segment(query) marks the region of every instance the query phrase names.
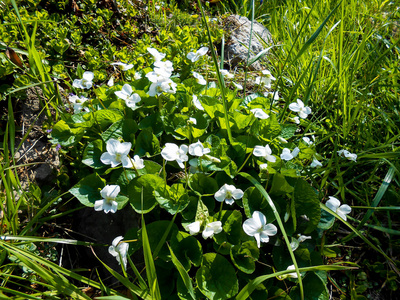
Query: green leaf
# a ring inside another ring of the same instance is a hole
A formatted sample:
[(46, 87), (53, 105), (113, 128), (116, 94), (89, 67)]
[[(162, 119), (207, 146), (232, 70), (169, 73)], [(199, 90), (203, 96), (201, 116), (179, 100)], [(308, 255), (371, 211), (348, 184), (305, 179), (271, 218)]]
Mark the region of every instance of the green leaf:
[[(96, 121), (96, 125), (97, 123), (103, 131), (104, 130), (109, 126), (122, 119), (123, 115), (121, 111), (115, 110), (103, 109), (95, 112), (94, 113), (94, 117)], [(90, 114), (86, 114), (85, 117), (90, 117)]]
[(180, 231), (179, 233), (172, 237), (171, 242), (171, 247), (174, 253), (186, 270), (189, 271), (191, 267), (191, 263), (196, 267), (200, 266), (202, 259), (203, 252), (202, 251), (202, 247), (200, 243), (196, 238), (185, 232)]
[(252, 274), (255, 270), (255, 263), (259, 257), (259, 250), (257, 246), (254, 242), (250, 241), (245, 241), (241, 245), (237, 245), (231, 248), (230, 254), (232, 261), (237, 268), (243, 272), (247, 274)]
[(106, 152), (103, 141), (99, 139), (88, 143), (87, 146), (84, 151), (82, 159), (82, 163), (90, 167), (97, 169), (106, 167), (106, 165), (101, 162), (100, 158), (103, 153)]
[[(318, 276), (313, 272), (309, 272), (305, 277), (303, 281), (304, 286), (305, 290), (305, 298), (307, 299), (326, 300), (330, 299), (329, 293), (326, 284), (322, 281), (320, 277)], [(296, 286), (291, 290), (290, 295), (291, 299), (295, 300), (300, 299), (299, 290)]]
[(170, 187), (167, 185), (162, 189), (154, 191), (155, 197), (160, 206), (173, 215), (181, 211), (186, 208), (190, 201), (183, 184), (174, 184)]
[(204, 255), (202, 265), (196, 273), (196, 281), (200, 291), (209, 299), (216, 300), (216, 299), (223, 300), (228, 299), (236, 295), (239, 287), (234, 267), (221, 255), (214, 253), (208, 253)]
[(279, 196), (289, 194), (293, 192), (295, 190), (294, 189), (287, 181), (284, 175), (283, 175), (279, 173), (275, 173), (273, 177), (272, 185), (271, 187), (270, 194), (273, 195)]
[[(234, 245), (239, 244), (240, 240), (240, 236), (242, 231), (242, 214), (238, 210), (230, 211), (225, 210), (221, 212), (221, 216), (220, 221), (222, 222), (223, 226), (223, 234), (219, 235), (220, 236), (224, 236), (225, 240), (226, 241)], [(220, 213), (218, 213), (213, 217), (216, 217), (220, 215)]]
[(159, 142), (157, 138), (152, 132), (150, 129), (143, 129), (139, 134), (136, 141), (135, 150), (135, 155), (139, 155), (141, 157), (145, 155), (148, 156), (153, 156), (159, 154), (161, 151)]
[(56, 125), (55, 124), (51, 133), (51, 138), (52, 136), (51, 142), (54, 144), (59, 144), (64, 147), (68, 147), (74, 145), (79, 142), (82, 138), (84, 134), (85, 130), (82, 128), (75, 128), (71, 129), (65, 121), (61, 120)]
[(215, 194), (215, 192), (217, 192), (219, 188), (217, 182), (212, 178), (205, 175), (201, 173), (197, 173), (192, 176), (191, 176), (189, 180), (190, 182), (190, 187), (195, 191), (196, 191), (202, 195), (207, 194)]
[(99, 175), (95, 173), (88, 176), (81, 180), (74, 186), (68, 191), (77, 198), (82, 204), (86, 206), (93, 207), (96, 200), (100, 200), (101, 198), (100, 192), (102, 188), (104, 188), (107, 182), (99, 176)]
[(268, 203), (265, 199), (261, 194), (259, 190), (254, 187), (249, 187), (249, 188), (245, 190), (242, 200), (243, 205), (245, 212), (247, 218), (251, 218), (254, 211), (259, 211), (263, 213), (270, 224), (272, 222), (276, 219), (275, 218), (274, 214)]
[(138, 129), (138, 125), (137, 124), (134, 120), (130, 119), (123, 119), (113, 124), (101, 135), (104, 141), (106, 142), (110, 139), (117, 139), (121, 138), (126, 142), (134, 142), (135, 138), (135, 133), (136, 133)]
[(317, 195), (314, 189), (307, 182), (300, 178), (296, 182), (294, 192), (294, 198), (296, 213), (297, 216), (303, 215), (307, 216), (309, 220), (305, 226), (301, 229), (301, 233), (306, 234), (312, 232), (317, 226), (320, 220), (321, 216), (320, 203)]
[[(135, 178), (129, 183), (128, 187), (128, 191), (129, 201), (132, 206), (136, 212), (141, 213), (147, 213), (151, 211), (157, 204), (154, 194), (154, 190), (160, 190), (164, 189), (165, 185), (164, 180), (157, 175), (151, 174), (146, 174), (136, 178)], [(142, 205), (142, 190), (143, 192), (143, 208)]]

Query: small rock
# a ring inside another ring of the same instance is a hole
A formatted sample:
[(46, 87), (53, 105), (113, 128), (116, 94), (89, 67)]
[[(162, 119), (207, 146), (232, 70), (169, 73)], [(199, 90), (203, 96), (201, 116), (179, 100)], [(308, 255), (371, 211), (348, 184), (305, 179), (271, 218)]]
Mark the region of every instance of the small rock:
[[(229, 37), (225, 46), (224, 54), (225, 58), (232, 67), (234, 67), (240, 63), (246, 63), (247, 59), (248, 47), (250, 42), (251, 22), (248, 18), (237, 15), (233, 15), (226, 18), (224, 28), (229, 33)], [(271, 33), (263, 25), (256, 21), (253, 22), (253, 31), (250, 49), (250, 54), (249, 61), (251, 59), (265, 48), (259, 40), (263, 40), (268, 46), (273, 44)], [(249, 70), (263, 70), (261, 65), (258, 61), (249, 66)]]

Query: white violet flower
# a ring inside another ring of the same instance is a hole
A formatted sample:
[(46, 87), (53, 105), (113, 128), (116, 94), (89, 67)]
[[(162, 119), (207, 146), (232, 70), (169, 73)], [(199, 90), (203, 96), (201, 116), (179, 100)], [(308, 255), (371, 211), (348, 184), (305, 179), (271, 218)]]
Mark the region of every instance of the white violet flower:
[(122, 257), (122, 262), (126, 270), (127, 262), (127, 256), (129, 247), (129, 243), (121, 242), (124, 238), (122, 236), (118, 236), (113, 240), (112, 244), (109, 248), (108, 250), (111, 255), (115, 257), (116, 257), (117, 261), (121, 264), (121, 259)]
[(253, 151), (253, 154), (258, 157), (264, 157), (267, 161), (274, 162), (276, 161), (276, 156), (275, 158), (272, 154), (272, 151), (269, 146), (269, 145), (264, 146), (260, 146), (256, 145)]
[(243, 225), (243, 229), (246, 234), (250, 236), (254, 236), (257, 242), (258, 249), (260, 246), (260, 242), (268, 243), (269, 239), (269, 236), (274, 236), (277, 232), (277, 228), (275, 225), (265, 223), (267, 222), (266, 218), (264, 214), (258, 211), (254, 211), (251, 218), (244, 221)]
[(126, 71), (131, 69), (133, 68), (133, 64), (128, 64), (120, 62), (114, 62), (116, 63), (111, 63), (111, 65), (113, 65), (120, 66), (120, 67), (122, 71)]
[(196, 95), (193, 95), (193, 100), (192, 100), (195, 107), (200, 110), (203, 111), (204, 111), (204, 107), (202, 105), (200, 101)]
[(235, 87), (237, 90), (243, 90), (243, 86), (240, 84), (233, 82), (232, 83)]
[(189, 145), (189, 154), (191, 155), (200, 157), (211, 152), (212, 151), (208, 148), (204, 148), (204, 147), (200, 141), (197, 142)]
[(197, 83), (201, 85), (206, 85), (207, 83), (203, 76), (200, 74), (196, 72), (193, 72), (193, 76), (196, 80)]
[(307, 236), (299, 234), (298, 233), (298, 237), (297, 239), (299, 243), (301, 243), (309, 239), (313, 239), (312, 238), (311, 236)]
[(88, 99), (83, 96), (77, 97), (79, 96), (73, 95), (71, 97), (70, 95), (68, 99), (71, 104), (72, 104), (74, 111), (74, 113), (78, 113), (82, 111), (84, 111), (89, 112), (89, 108), (84, 106), (84, 104)]
[(188, 146), (186, 145), (181, 145), (179, 148), (176, 144), (170, 143), (166, 143), (165, 146), (161, 152), (162, 157), (166, 160), (169, 161), (176, 161), (181, 168), (185, 167), (183, 163), (183, 162), (188, 161), (188, 157), (187, 154), (188, 150)]
[(73, 87), (83, 89), (90, 89), (92, 86), (93, 85), (94, 73), (89, 71), (85, 71), (82, 76), (82, 79), (75, 79), (73, 82)]
[(204, 239), (211, 238), (216, 234), (220, 233), (223, 229), (222, 228), (222, 224), (220, 221), (216, 221), (207, 224), (203, 232), (202, 231), (202, 235)]
[(255, 108), (250, 110), (254, 115), (257, 118), (261, 119), (265, 119), (269, 118), (269, 115), (266, 113), (260, 108)]
[(111, 164), (112, 169), (122, 163), (123, 168), (132, 168), (132, 163), (128, 156), (131, 149), (131, 142), (121, 142), (115, 139), (111, 139), (107, 141), (106, 148), (107, 152), (103, 153), (100, 158), (101, 162), (107, 165)]
[(227, 78), (230, 79), (234, 77), (235, 76), (228, 71), (229, 70), (224, 69), (220, 69), (220, 72), (222, 76)]
[(137, 170), (143, 169), (145, 167), (144, 162), (145, 161), (138, 156), (139, 155), (134, 155), (134, 158), (133, 156), (132, 161), (133, 167)]
[(343, 149), (343, 150), (336, 151), (339, 156), (343, 156), (347, 158), (348, 160), (352, 160), (352, 161), (356, 162), (357, 156), (357, 154), (350, 153), (349, 151)]
[(194, 52), (189, 52), (187, 55), (187, 59), (191, 60), (193, 62), (197, 61), (201, 56), (205, 55), (208, 51), (208, 47), (201, 47), (200, 49)]
[(242, 190), (240, 189), (235, 189), (237, 188), (233, 185), (224, 184), (214, 195), (215, 199), (220, 202), (226, 201), (224, 202), (230, 205), (231, 205), (237, 200), (242, 198), (244, 194)]
[(295, 112), (298, 112), (300, 118), (305, 119), (312, 112), (310, 107), (305, 107), (303, 102), (299, 99), (297, 99), (297, 103), (292, 103), (289, 105), (289, 109)]
[(142, 78), (142, 77), (141, 73), (137, 72), (135, 72), (134, 76), (134, 80), (138, 80)]
[(137, 108), (136, 104), (141, 101), (141, 97), (136, 93), (133, 93), (133, 91), (132, 87), (128, 84), (124, 84), (121, 90), (113, 93), (119, 98), (125, 101), (126, 105), (133, 110), (134, 110)]
[(346, 215), (350, 213), (351, 212), (351, 208), (350, 206), (346, 204), (340, 205), (341, 203), (337, 198), (330, 196), (329, 195), (329, 199), (326, 203), (326, 206), (337, 214), (344, 220), (346, 221), (347, 219)]
[(108, 86), (110, 87), (114, 86), (114, 78), (115, 77), (111, 76), (107, 83)]
[(99, 211), (103, 210), (106, 214), (111, 211), (113, 213), (117, 212), (118, 204), (115, 200), (118, 195), (120, 191), (120, 187), (117, 185), (106, 185), (100, 192), (102, 199), (100, 200), (96, 200), (94, 204), (94, 207), (95, 211)]
[(282, 160), (284, 160), (288, 161), (294, 158), (299, 154), (300, 150), (297, 146), (292, 152), (288, 148), (284, 148), (282, 151), (282, 154), (280, 156)]
[(191, 236), (192, 235), (197, 234), (200, 230), (200, 222), (198, 221), (194, 221), (196, 222), (191, 223), (186, 226), (185, 225), (185, 230), (189, 231)]
[[(294, 278), (298, 278), (298, 276), (296, 272), (294, 272), (286, 274), (287, 277)], [(288, 266), (286, 270), (295, 270), (295, 266), (293, 265), (289, 265), (291, 266)]]
[(166, 55), (166, 54), (158, 52), (155, 48), (148, 47), (147, 50), (150, 54), (154, 57), (155, 61), (161, 61)]
[(271, 81), (277, 80), (276, 79), (276, 78), (272, 76), (270, 72), (267, 70), (263, 70), (262, 73), (263, 75), (258, 77), (255, 79), (255, 83), (261, 85), (265, 86), (267, 88), (271, 88)]
[(310, 167), (314, 168), (317, 167), (322, 167), (322, 163), (320, 162), (314, 157), (312, 163), (311, 162)]

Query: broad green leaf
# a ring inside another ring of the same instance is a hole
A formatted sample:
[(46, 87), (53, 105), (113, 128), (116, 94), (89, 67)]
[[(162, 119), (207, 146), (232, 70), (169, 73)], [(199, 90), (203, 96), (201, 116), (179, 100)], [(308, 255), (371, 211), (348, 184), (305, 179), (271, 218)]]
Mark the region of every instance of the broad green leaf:
[(199, 241), (193, 236), (185, 232), (180, 232), (171, 238), (171, 247), (180, 263), (182, 264), (186, 271), (189, 271), (191, 267), (191, 263), (196, 267), (200, 266), (202, 259), (203, 254), (201, 245)]
[[(103, 131), (104, 130), (109, 126), (122, 119), (123, 115), (121, 111), (115, 110), (103, 109), (95, 112), (94, 113), (94, 117), (96, 121), (96, 125), (97, 123)], [(88, 116), (88, 118), (90, 114), (86, 114), (85, 117)]]
[(173, 215), (181, 211), (186, 208), (190, 201), (189, 196), (186, 192), (185, 188), (183, 184), (173, 184), (171, 187), (167, 185), (164, 188), (154, 191), (154, 195), (156, 199), (160, 206)]
[(266, 217), (269, 224), (275, 220), (275, 216), (268, 203), (265, 199), (261, 194), (259, 190), (254, 187), (249, 187), (249, 188), (245, 190), (242, 201), (244, 210), (247, 218), (251, 218), (254, 211), (259, 211), (263, 213)]
[(104, 144), (102, 140), (98, 139), (99, 140), (95, 140), (88, 143), (84, 151), (82, 159), (82, 163), (86, 165), (95, 169), (103, 168), (107, 166), (108, 165), (103, 164), (100, 159), (101, 155), (106, 151)]
[[(330, 299), (330, 297), (326, 284), (322, 281), (320, 277), (318, 276), (313, 272), (309, 272), (305, 277), (303, 281), (304, 286), (305, 290), (305, 298), (307, 299), (326, 300)], [(291, 290), (290, 295), (291, 299), (295, 300), (300, 299), (299, 290), (296, 286)]]
[(320, 203), (317, 195), (314, 189), (304, 180), (299, 178), (297, 179), (294, 191), (294, 198), (296, 213), (296, 217), (303, 215), (307, 216), (309, 220), (304, 228), (298, 228), (304, 234), (312, 232), (317, 226), (320, 220), (321, 216)]
[(51, 133), (51, 142), (54, 144), (59, 144), (64, 147), (68, 147), (74, 145), (79, 142), (82, 138), (84, 134), (85, 130), (82, 128), (70, 128), (66, 122), (62, 120), (55, 124)]
[(279, 196), (288, 194), (293, 193), (294, 189), (287, 181), (284, 175), (283, 175), (279, 173), (275, 173), (273, 177), (272, 185), (270, 190), (270, 194), (273, 195)]
[(214, 217), (219, 219), (223, 225), (223, 232), (216, 236), (217, 242), (218, 244), (222, 244), (223, 242), (227, 242), (234, 245), (239, 244), (240, 240), (240, 236), (242, 231), (242, 213), (237, 210), (225, 210), (220, 213), (217, 213)]
[(286, 124), (282, 126), (282, 128), (280, 136), (285, 139), (289, 139), (294, 136), (296, 131), (298, 128), (298, 126), (294, 124)]
[(113, 124), (101, 135), (104, 141), (106, 142), (110, 139), (117, 139), (121, 138), (126, 142), (134, 142), (135, 140), (135, 133), (136, 133), (138, 129), (138, 125), (137, 124), (134, 120), (130, 119), (123, 119)]
[(218, 191), (219, 188), (216, 182), (213, 178), (207, 176), (201, 173), (197, 173), (190, 177), (189, 182), (190, 180), (190, 187), (195, 191), (201, 194), (201, 195), (208, 194), (213, 194)]
[(139, 134), (136, 140), (135, 151), (135, 155), (139, 155), (141, 157), (146, 155), (147, 156), (153, 156), (160, 153), (161, 151), (159, 142), (157, 138), (152, 132), (152, 131), (148, 129), (143, 129)]
[[(165, 185), (164, 180), (160, 177), (156, 175), (152, 174), (146, 174), (136, 178), (135, 178), (129, 183), (128, 187), (128, 191), (129, 201), (132, 206), (136, 212), (141, 213), (147, 213), (153, 209), (157, 204), (154, 194), (154, 190), (160, 190), (164, 189)], [(141, 201), (142, 193), (143, 191), (143, 208)]]
[(93, 207), (95, 201), (101, 199), (100, 191), (105, 187), (106, 181), (99, 176), (99, 175), (95, 173), (88, 176), (79, 181), (79, 182), (68, 191), (77, 198), (82, 204), (86, 206)]
[(247, 274), (252, 274), (255, 270), (256, 267), (255, 264), (259, 257), (259, 250), (256, 244), (250, 241), (246, 241), (239, 245), (237, 245), (231, 248), (230, 256), (234, 264), (238, 269)]
[(214, 300), (218, 299), (221, 300), (229, 299), (237, 294), (239, 286), (234, 267), (221, 255), (214, 253), (208, 253), (203, 255), (203, 261), (201, 266), (196, 273), (196, 281), (200, 291), (209, 299)]

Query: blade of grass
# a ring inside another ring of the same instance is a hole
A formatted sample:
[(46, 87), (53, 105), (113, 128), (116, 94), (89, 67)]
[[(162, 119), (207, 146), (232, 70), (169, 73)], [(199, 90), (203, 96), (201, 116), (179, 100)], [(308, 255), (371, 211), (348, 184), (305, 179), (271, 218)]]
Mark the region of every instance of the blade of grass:
[[(294, 272), (291, 270), (286, 270), (284, 271), (276, 272), (271, 274), (260, 276), (252, 280), (245, 286), (242, 289), (239, 293), (235, 298), (235, 300), (244, 300), (249, 299), (251, 294), (256, 288), (260, 284), (266, 280)], [(303, 272), (312, 271), (339, 271), (346, 270), (357, 269), (357, 267), (351, 267), (335, 265), (321, 265), (319, 266), (315, 266), (303, 268), (299, 268), (295, 271)]]
[(278, 223), (280, 230), (281, 230), (293, 263), (295, 267), (296, 273), (298, 277), (300, 290), (301, 299), (304, 299), (304, 290), (301, 276), (299, 270), (297, 262), (288, 237), (285, 228), (277, 210), (274, 203), (266, 191), (263, 187), (255, 178), (250, 175), (242, 172), (238, 174), (251, 182), (259, 191), (262, 195), (265, 198), (272, 209), (275, 217)]
[(185, 286), (193, 300), (196, 300), (196, 298), (192, 283), (192, 281), (189, 275), (183, 266), (175, 255), (173, 251), (169, 245), (168, 244), (169, 251), (170, 249), (171, 259), (172, 261), (178, 271), (179, 272), (183, 282), (184, 282)]

